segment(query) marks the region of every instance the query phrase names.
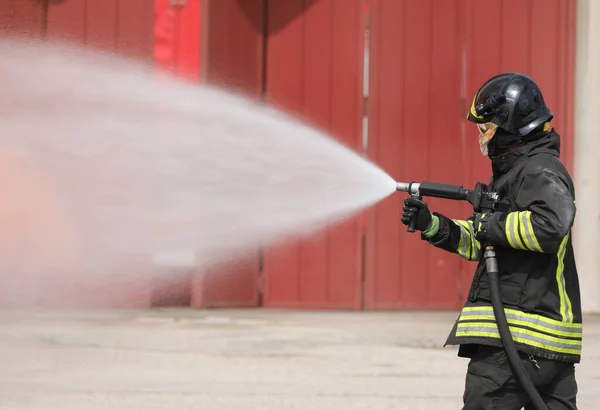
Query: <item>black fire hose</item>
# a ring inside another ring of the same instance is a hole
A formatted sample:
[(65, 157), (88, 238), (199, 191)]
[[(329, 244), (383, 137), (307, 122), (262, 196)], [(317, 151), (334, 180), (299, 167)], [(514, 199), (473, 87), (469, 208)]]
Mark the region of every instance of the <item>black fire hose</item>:
[[(483, 244), (486, 269), (490, 285), (490, 293), (493, 310), (500, 337), (509, 361), (510, 366), (515, 377), (530, 398), (532, 403), (537, 410), (549, 410), (524, 367), (513, 340), (506, 317), (501, 297), (498, 264), (493, 246)], [(405, 192), (420, 199), (422, 196), (467, 201), (472, 204), (475, 212), (492, 213), (495, 209), (499, 199), (496, 193), (488, 191), (484, 184), (478, 183), (475, 189), (469, 190), (459, 186), (427, 182), (417, 183), (413, 182), (409, 183), (398, 182), (396, 191)], [(410, 232), (416, 231), (413, 223), (406, 229)]]

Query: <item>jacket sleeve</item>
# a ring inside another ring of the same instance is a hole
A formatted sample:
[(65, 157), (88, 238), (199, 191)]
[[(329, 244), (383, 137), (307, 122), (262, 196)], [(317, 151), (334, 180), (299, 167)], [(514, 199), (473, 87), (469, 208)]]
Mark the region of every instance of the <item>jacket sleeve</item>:
[(480, 243), (475, 238), (473, 228), (473, 221), (469, 219), (465, 220), (454, 220), (438, 213), (432, 213), (439, 218), (439, 227), (435, 235), (430, 238), (422, 234), (422, 239), (439, 248), (458, 255), (467, 260), (472, 261), (477, 261), (480, 259), (481, 249)]
[(511, 247), (520, 250), (547, 253), (557, 253), (562, 243), (572, 228), (576, 212), (575, 202), (565, 178), (554, 170), (549, 168), (539, 168), (531, 172), (524, 173), (515, 186), (515, 204), (519, 211), (507, 213), (496, 213), (491, 216), (487, 231), (487, 239), (490, 244)]

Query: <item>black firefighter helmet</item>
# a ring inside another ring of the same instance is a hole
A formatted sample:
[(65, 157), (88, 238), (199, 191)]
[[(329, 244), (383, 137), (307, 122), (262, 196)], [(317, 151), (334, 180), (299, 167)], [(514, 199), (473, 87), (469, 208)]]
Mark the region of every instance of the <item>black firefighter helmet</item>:
[(467, 120), (477, 124), (480, 131), (480, 144), (483, 152), (488, 141), (492, 139), (498, 127), (504, 135), (508, 134), (519, 139), (536, 130), (553, 119), (553, 114), (546, 105), (540, 89), (536, 83), (528, 76), (513, 71), (496, 75), (487, 80), (478, 90), (471, 105)]

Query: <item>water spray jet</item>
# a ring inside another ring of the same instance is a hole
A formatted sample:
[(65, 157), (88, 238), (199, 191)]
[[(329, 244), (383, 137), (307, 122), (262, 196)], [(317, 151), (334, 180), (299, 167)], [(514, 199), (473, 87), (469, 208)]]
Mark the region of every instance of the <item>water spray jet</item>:
[[(191, 84), (168, 76), (156, 76), (155, 68), (83, 48), (53, 43), (0, 40), (0, 129), (2, 133), (1, 156), (23, 163), (52, 186), (53, 220), (59, 232), (68, 229), (71, 246), (49, 259), (40, 257), (41, 251), (25, 241), (19, 245), (20, 254), (28, 255), (29, 264), (20, 263), (21, 258), (3, 269), (18, 278), (25, 272), (34, 277), (50, 278), (56, 283), (94, 282), (112, 281), (111, 274), (124, 259), (152, 260), (155, 255), (186, 250), (194, 252), (201, 268), (208, 268), (280, 241), (305, 237), (352, 216), (395, 192), (395, 181), (379, 167), (329, 136), (277, 110), (211, 86)], [(25, 210), (22, 221), (48, 214), (47, 197), (32, 202), (15, 195), (12, 208)], [(42, 244), (56, 244), (58, 232), (48, 230), (32, 233), (28, 238)], [(7, 213), (8, 201), (0, 201), (0, 215)], [(0, 265), (12, 258), (0, 249)], [(4, 177), (16, 181), (20, 176), (14, 173)]]

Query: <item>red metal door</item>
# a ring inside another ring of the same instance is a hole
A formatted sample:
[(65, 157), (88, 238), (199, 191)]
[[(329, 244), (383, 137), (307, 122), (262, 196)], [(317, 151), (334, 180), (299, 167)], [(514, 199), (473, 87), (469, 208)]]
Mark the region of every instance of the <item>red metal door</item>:
[[(371, 0), (371, 75), (369, 125), (369, 155), (398, 180), (429, 180), (471, 186), (477, 181), (487, 182), (490, 174), (489, 160), (480, 154), (476, 140), (476, 130), (464, 120), (476, 88), (487, 78), (501, 71), (516, 70), (532, 76), (541, 85), (548, 103), (556, 115), (555, 125), (563, 137), (563, 160), (570, 167), (572, 151), (574, 16), (575, 0), (506, 0), (482, 3), (475, 0), (420, 1), (396, 0)], [(367, 244), (366, 307), (373, 309), (455, 309), (463, 303), (474, 269), (474, 265), (430, 246), (416, 235), (408, 235), (400, 221), (403, 196), (397, 195), (382, 202), (370, 212)], [(469, 206), (440, 200), (428, 200), (432, 209), (454, 218), (464, 218), (472, 212)]]
[(265, 15), (266, 7), (266, 0), (209, 0), (207, 4), (208, 19), (204, 20), (206, 37), (204, 58), (206, 71), (205, 75), (208, 82), (212, 84), (224, 87), (237, 93), (242, 93), (259, 99), (263, 98), (264, 80)]
[(0, 37), (19, 35), (30, 37), (32, 36), (36, 37), (43, 35), (45, 23), (45, 5), (41, 2), (29, 0), (2, 0), (0, 3)]
[(168, 0), (155, 0), (154, 55), (154, 60), (158, 68), (178, 75), (183, 78), (196, 82), (200, 79), (201, 71), (201, 46), (203, 38), (201, 33), (203, 24), (202, 20), (208, 0), (191, 0), (179, 3)]
[(48, 7), (47, 26), (47, 34), (49, 38), (65, 40), (80, 44), (98, 47), (105, 50), (115, 51), (122, 55), (139, 59), (148, 62), (153, 61), (154, 39), (154, 0), (69, 0), (58, 2), (50, 2)]
[[(430, 180), (448, 183), (460, 183), (464, 178), (463, 169), (458, 158), (462, 158), (460, 97), (461, 93), (461, 45), (458, 0), (451, 0), (435, 3), (428, 1), (371, 0), (369, 119), (368, 155), (398, 181)], [(461, 269), (460, 260), (421, 242), (418, 236), (405, 233), (406, 227), (400, 223), (403, 196), (398, 194), (383, 201), (370, 212), (367, 245), (366, 308), (373, 309), (455, 308), (459, 305), (461, 285), (456, 274)], [(431, 207), (454, 217), (462, 216), (460, 205), (449, 201), (444, 202), (432, 200)]]
[[(357, 150), (361, 150), (363, 48), (364, 32), (364, 0), (286, 0), (268, 2), (268, 33), (266, 78), (266, 97), (268, 102), (299, 115)], [(358, 309), (361, 305), (361, 226), (358, 218), (317, 234), (311, 239), (270, 248), (265, 251), (264, 266), (264, 305), (269, 307), (328, 308)]]
[[(465, 71), (467, 99), (470, 104), (477, 87), (490, 76), (502, 71), (518, 71), (531, 76), (542, 88), (546, 102), (555, 115), (552, 124), (562, 137), (561, 148), (561, 160), (571, 169), (573, 160), (573, 127), (576, 0), (509, 0), (482, 3), (475, 0), (466, 0), (466, 64)], [(466, 160), (471, 161), (467, 182), (473, 183), (483, 170), (488, 170), (487, 159), (478, 154), (477, 144), (469, 144)], [(478, 33), (486, 32), (486, 42), (496, 47), (481, 47), (481, 38)], [(499, 19), (488, 19), (492, 15), (503, 16)]]
[[(250, 97), (260, 99), (263, 93), (264, 81), (263, 73), (264, 59), (264, 30), (265, 0), (202, 0), (202, 14), (207, 17), (202, 20), (202, 49), (198, 46), (197, 51), (201, 51), (201, 61), (202, 69), (200, 76), (204, 81)], [(194, 277), (192, 306), (197, 307), (255, 307), (260, 305), (259, 285), (260, 253), (256, 250), (250, 250), (244, 258), (209, 270), (200, 269)], [(194, 49), (189, 49), (190, 55)]]

